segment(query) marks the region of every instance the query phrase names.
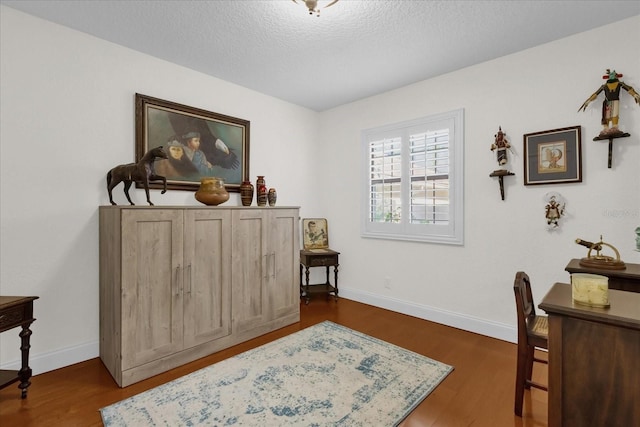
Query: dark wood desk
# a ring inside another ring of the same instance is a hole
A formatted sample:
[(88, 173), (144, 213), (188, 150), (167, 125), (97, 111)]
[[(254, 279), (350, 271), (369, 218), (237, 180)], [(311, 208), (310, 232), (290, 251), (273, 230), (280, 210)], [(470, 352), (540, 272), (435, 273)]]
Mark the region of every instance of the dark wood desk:
[(549, 427), (572, 426), (640, 426), (640, 294), (609, 289), (610, 308), (593, 308), (572, 303), (571, 285), (556, 282), (538, 306), (549, 315), (549, 336), (548, 341), (549, 363), (549, 393), (548, 397)]
[(28, 363), (28, 358), (30, 346), (30, 337), (32, 333), (29, 327), (34, 320), (33, 315), (33, 301), (39, 297), (33, 296), (27, 297), (13, 296), (0, 296), (0, 333), (20, 326), (23, 328), (19, 334), (21, 339), (22, 365), (20, 371), (12, 370), (0, 370), (0, 388), (3, 388), (15, 382), (20, 381), (21, 397), (24, 399), (27, 395), (27, 390), (31, 383), (30, 379), (32, 375), (32, 371)]
[(570, 273), (587, 273), (601, 275), (605, 276), (609, 278), (609, 289), (614, 289), (640, 293), (640, 264), (625, 263), (626, 268), (622, 270), (602, 269), (590, 267), (584, 267), (580, 265), (580, 259), (572, 259), (566, 267), (565, 270)]
[[(308, 304), (312, 294), (326, 294), (328, 296), (332, 293), (337, 301), (338, 297), (338, 281), (339, 253), (330, 249), (304, 250), (300, 250), (300, 297), (305, 299), (305, 303)], [(309, 267), (326, 267), (326, 279), (325, 283), (317, 284), (309, 284)], [(334, 266), (334, 286), (330, 282), (330, 267)], [(305, 269), (304, 275), (305, 277), (305, 282), (303, 285), (303, 266)]]

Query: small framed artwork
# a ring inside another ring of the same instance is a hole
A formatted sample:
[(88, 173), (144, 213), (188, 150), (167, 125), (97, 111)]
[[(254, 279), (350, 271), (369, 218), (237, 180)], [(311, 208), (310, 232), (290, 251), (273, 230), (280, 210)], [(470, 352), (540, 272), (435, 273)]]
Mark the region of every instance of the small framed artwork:
[(316, 249), (326, 249), (329, 247), (328, 240), (328, 235), (327, 220), (323, 218), (306, 218), (302, 220), (303, 236), (303, 246), (305, 250)]
[[(250, 122), (245, 120), (138, 94), (135, 95), (136, 126), (136, 162), (140, 160), (146, 152), (154, 148), (163, 147), (169, 158), (158, 160), (154, 163), (155, 173), (167, 179), (167, 189), (197, 191), (202, 177), (216, 177), (224, 180), (227, 191), (239, 192), (240, 183), (249, 179), (249, 140)], [(150, 188), (161, 188), (161, 184), (150, 184)]]
[(581, 135), (581, 126), (569, 127), (532, 133), (524, 135), (524, 185), (571, 183), (582, 182)]

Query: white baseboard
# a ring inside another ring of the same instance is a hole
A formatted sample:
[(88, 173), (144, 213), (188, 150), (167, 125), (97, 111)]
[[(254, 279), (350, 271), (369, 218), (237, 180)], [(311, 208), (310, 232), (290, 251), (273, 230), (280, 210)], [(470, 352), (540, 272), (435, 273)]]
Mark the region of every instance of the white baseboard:
[[(34, 375), (40, 374), (57, 369), (95, 358), (99, 356), (99, 341), (96, 341), (37, 355), (30, 354), (29, 361), (29, 365), (32, 369)], [(19, 370), (21, 367), (21, 360), (19, 359), (0, 365), (0, 369)]]
[(458, 313), (405, 301), (360, 290), (344, 287), (340, 287), (340, 296), (349, 299), (382, 308), (452, 327), (502, 340), (513, 343), (517, 343), (517, 332), (516, 328), (508, 325)]
[[(346, 287), (340, 287), (340, 296), (345, 298), (434, 322), (513, 343), (517, 343), (517, 332), (515, 328), (505, 324), (489, 321), (471, 316), (427, 306), (401, 300), (390, 297)], [(29, 363), (34, 375), (40, 374), (94, 358), (99, 357), (99, 342), (96, 341), (37, 355), (31, 355)], [(20, 370), (21, 364), (19, 359), (0, 365), (0, 369)]]

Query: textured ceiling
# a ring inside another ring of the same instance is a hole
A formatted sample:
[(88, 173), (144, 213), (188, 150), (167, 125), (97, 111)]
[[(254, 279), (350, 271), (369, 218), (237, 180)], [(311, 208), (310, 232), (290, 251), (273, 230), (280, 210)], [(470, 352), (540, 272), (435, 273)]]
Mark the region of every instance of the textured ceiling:
[(342, 0), (321, 12), (321, 17), (309, 16), (305, 9), (289, 0), (146, 1), (17, 1), (1, 0), (2, 4), (136, 50), (314, 110), (320, 111), (390, 90), (640, 14), (640, 1), (512, 1)]

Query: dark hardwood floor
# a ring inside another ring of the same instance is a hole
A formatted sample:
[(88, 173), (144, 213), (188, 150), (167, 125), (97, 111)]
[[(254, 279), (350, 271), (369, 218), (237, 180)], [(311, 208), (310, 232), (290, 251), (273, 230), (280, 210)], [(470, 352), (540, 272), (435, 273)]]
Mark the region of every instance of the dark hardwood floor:
[[(20, 399), (20, 392), (15, 383), (0, 391), (0, 426), (66, 426), (101, 426), (100, 408), (154, 387), (224, 359), (322, 321), (329, 320), (454, 366), (454, 371), (401, 423), (404, 427), (427, 426), (453, 427), (458, 426), (547, 426), (547, 393), (539, 390), (526, 391), (523, 418), (517, 417), (513, 412), (516, 363), (516, 345), (344, 299), (338, 301), (316, 298), (308, 305), (302, 304), (300, 322), (122, 389), (118, 387), (98, 358), (42, 374), (34, 376), (26, 399)], [(546, 366), (534, 366), (534, 380), (547, 383)], [(32, 342), (39, 338), (34, 334)]]

